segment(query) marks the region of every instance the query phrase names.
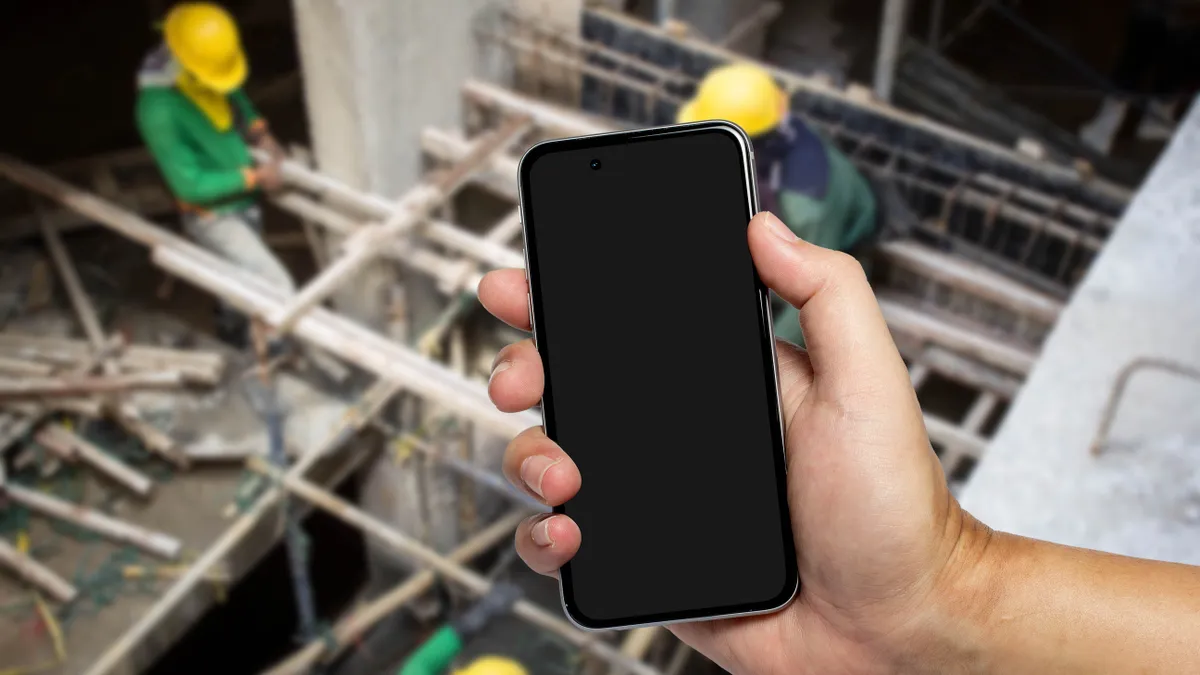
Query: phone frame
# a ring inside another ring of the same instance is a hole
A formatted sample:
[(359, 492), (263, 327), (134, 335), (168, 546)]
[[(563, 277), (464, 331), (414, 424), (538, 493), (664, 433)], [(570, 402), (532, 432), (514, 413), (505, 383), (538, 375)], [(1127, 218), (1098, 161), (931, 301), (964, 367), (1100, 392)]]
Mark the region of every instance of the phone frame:
[[(576, 626), (585, 630), (608, 630), (747, 616), (771, 613), (786, 607), (799, 591), (800, 583), (787, 498), (787, 469), (778, 367), (769, 290), (755, 271), (754, 275), (759, 309), (760, 334), (763, 341), (764, 369), (769, 369), (775, 386), (768, 386), (768, 413), (773, 416), (776, 486), (782, 513), (781, 522), (786, 564), (785, 588), (779, 596), (766, 601), (725, 607), (704, 608), (609, 620), (596, 620), (582, 615), (570, 596), (571, 574), (569, 561), (559, 572), (560, 601), (566, 616)], [(759, 211), (759, 203), (752, 142), (739, 126), (721, 119), (691, 123), (548, 140), (532, 145), (519, 161), (518, 184), (530, 318), (536, 348), (544, 330), (540, 320), (542, 309), (539, 294), (536, 243), (528, 201), (530, 169), (534, 160), (546, 153), (604, 147), (694, 133), (724, 132), (735, 138), (739, 145), (748, 211), (747, 222)], [(554, 419), (550, 380), (546, 376), (541, 406), (543, 429), (549, 438), (554, 439)], [(546, 352), (538, 348), (545, 372), (549, 372)], [(564, 507), (554, 507), (554, 513), (564, 513)]]

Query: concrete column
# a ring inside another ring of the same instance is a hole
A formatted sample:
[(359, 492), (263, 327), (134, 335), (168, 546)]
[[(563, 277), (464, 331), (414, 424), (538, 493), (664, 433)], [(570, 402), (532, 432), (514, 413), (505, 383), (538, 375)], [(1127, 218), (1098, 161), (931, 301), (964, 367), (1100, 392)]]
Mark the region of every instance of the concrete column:
[(899, 53), (904, 38), (909, 4), (908, 0), (885, 0), (881, 22), (874, 78), (874, 89), (876, 97), (882, 101), (890, 101)]
[[(720, 43), (740, 21), (759, 9), (765, 0), (674, 0), (666, 6), (672, 18), (685, 22), (694, 30), (713, 42)], [(763, 49), (763, 38), (765, 31), (760, 30), (740, 40), (739, 51), (753, 55), (761, 54)]]
[[(475, 56), (472, 22), (487, 0), (293, 0), (313, 151), (320, 170), (351, 185), (385, 196), (400, 196), (421, 178), (420, 130), (426, 125), (457, 126), (461, 115), (460, 83), (471, 73)], [(366, 472), (362, 489), (362, 506), (446, 552), (458, 539), (456, 510), (437, 508), (427, 529), (418, 498), (423, 482), (438, 506), (455, 500), (456, 479), (433, 470), (419, 481), (419, 462), (398, 462), (387, 452)], [(447, 302), (425, 276), (400, 277), (394, 265), (382, 263), (366, 271), (333, 298), (340, 310), (378, 329), (388, 324), (393, 288), (402, 283), (409, 336), (417, 336)], [(368, 541), (373, 589), (383, 590), (408, 573), (408, 565), (385, 549)]]

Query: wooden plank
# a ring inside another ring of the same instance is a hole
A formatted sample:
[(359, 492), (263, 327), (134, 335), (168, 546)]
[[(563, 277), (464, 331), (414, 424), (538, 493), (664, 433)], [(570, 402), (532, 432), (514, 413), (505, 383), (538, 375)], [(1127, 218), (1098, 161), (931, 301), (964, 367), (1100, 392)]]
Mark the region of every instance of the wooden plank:
[(69, 522), (117, 542), (133, 545), (149, 553), (169, 559), (177, 559), (183, 544), (172, 536), (154, 531), (111, 517), (93, 509), (14, 484), (8, 483), (0, 487), (1, 491), (14, 502), (20, 504), (41, 515)]
[(154, 486), (153, 481), (147, 476), (120, 461), (88, 441), (57, 424), (51, 424), (43, 427), (35, 436), (37, 443), (68, 459), (77, 459), (143, 498), (149, 496)]
[(964, 430), (975, 433), (979, 433), (994, 411), (999, 402), (999, 398), (992, 392), (984, 391), (979, 394), (969, 411), (963, 423)]
[(139, 389), (180, 387), (186, 382), (178, 371), (166, 371), (164, 372), (144, 372), (88, 377), (26, 378), (22, 379), (0, 378), (0, 400), (25, 399), (52, 396), (69, 396), (81, 394), (110, 393)]
[[(994, 393), (985, 391), (980, 393), (972, 405), (962, 425), (962, 429), (965, 433), (978, 434), (997, 406), (999, 399)], [(978, 460), (981, 456), (984, 449), (970, 444), (954, 443), (944, 444), (940, 458), (946, 477), (953, 475), (966, 455)]]
[[(498, 154), (490, 159), (485, 171), (481, 171), (473, 179), (475, 185), (502, 199), (517, 200), (516, 168), (518, 163), (513, 157)], [(471, 141), (467, 139), (458, 130), (446, 130), (427, 126), (421, 133), (421, 148), (433, 158), (443, 162), (455, 162), (468, 154), (473, 146)]]
[[(452, 411), (470, 417), (479, 424), (502, 436), (512, 436), (524, 429), (541, 423), (539, 414), (528, 411), (521, 413), (501, 413), (490, 403), (484, 384), (469, 380), (358, 323), (316, 306), (300, 318), (295, 327), (295, 335), (369, 371), (405, 382), (416, 393), (437, 402)], [(158, 247), (152, 256), (156, 263), (175, 274), (223, 298), (241, 311), (260, 316), (282, 306), (282, 294), (264, 281), (254, 278), (230, 263), (197, 248), (187, 253), (168, 247)]]
[(1024, 376), (1030, 371), (1036, 359), (1035, 354), (923, 313), (890, 299), (879, 298), (879, 305), (890, 328), (910, 335), (921, 341), (938, 344), (1009, 372)]
[(505, 245), (509, 243), (522, 232), (522, 223), (520, 210), (519, 207), (514, 209), (493, 227), (484, 237), (487, 241), (498, 244)]
[(102, 350), (107, 342), (104, 331), (100, 323), (95, 309), (83, 288), (82, 282), (59, 235), (46, 221), (40, 199), (35, 197), (30, 200), (39, 221), (44, 242), (62, 280), (72, 304), (88, 339), (95, 350)]
[(50, 365), (33, 361), (0, 355), (0, 372), (9, 375), (22, 375), (47, 376), (53, 373), (54, 368)]
[[(121, 377), (119, 365), (107, 356), (109, 345), (95, 309), (83, 288), (75, 268), (59, 236), (41, 216), (40, 203), (36, 196), (31, 199), (39, 218), (43, 236), (61, 277), (66, 285), (74, 308), (96, 355), (106, 354), (102, 361), (103, 372), (112, 377)], [(146, 447), (163, 455), (167, 460), (180, 467), (188, 467), (188, 460), (172, 448), (162, 448), (161, 436), (151, 433), (148, 438), (142, 438), (142, 434), (148, 430), (146, 425), (136, 421), (140, 417), (136, 415), (117, 414), (116, 419), (128, 432), (142, 439)], [(101, 208), (116, 209), (110, 204), (105, 204), (103, 200), (82, 194), (85, 200), (95, 199)], [(43, 193), (44, 196), (53, 196), (69, 207), (75, 208), (57, 192)], [(43, 183), (48, 183), (53, 187), (54, 179), (43, 175), (39, 177), (34, 173), (34, 179)], [(0, 155), (0, 171), (10, 164)], [(182, 377), (176, 371), (175, 376), (182, 382)], [(30, 174), (26, 166), (24, 174)]]
[(931, 439), (946, 448), (955, 448), (966, 454), (976, 457), (982, 456), (987, 446), (987, 441), (976, 434), (966, 431), (961, 427), (938, 417), (925, 415), (924, 420), (927, 431)]
[(430, 182), (420, 184), (411, 190), (399, 201), (389, 217), (382, 224), (360, 229), (345, 243), (346, 252), (300, 290), (277, 312), (267, 317), (267, 321), (281, 332), (290, 332), (299, 317), (330, 295), (366, 264), (375, 259), (385, 245), (404, 235), (427, 217), (432, 210), (449, 198), (477, 172), (482, 164), (494, 154), (501, 151), (530, 128), (531, 121), (524, 117), (512, 117), (491, 133), (464, 159)]
[(1028, 316), (1050, 325), (1056, 322), (1062, 311), (1064, 303), (1043, 293), (1038, 292), (980, 265), (932, 249), (912, 241), (893, 241), (880, 244), (876, 250), (892, 262), (937, 282), (997, 304), (1023, 316)]
[[(329, 265), (329, 252), (324, 237), (311, 220), (301, 219), (301, 225), (303, 237), (309, 248), (317, 270), (321, 270)], [(307, 148), (299, 145), (292, 145), (290, 154), (293, 160), (311, 169), (314, 165), (312, 154)]]
[[(656, 640), (666, 631), (660, 626), (644, 626), (630, 630), (626, 633), (620, 647), (621, 653), (631, 658), (642, 660)], [(622, 675), (624, 671), (618, 667), (614, 666), (608, 670), (608, 675)]]
[(56, 573), (30, 556), (19, 551), (5, 540), (0, 537), (0, 564), (9, 569), (17, 576), (59, 602), (66, 603), (70, 602), (77, 596), (77, 591), (71, 584)]
[(909, 374), (911, 383), (914, 390), (919, 390), (931, 372), (928, 366), (919, 362), (915, 362), (909, 368)]
[[(380, 376), (405, 382), (415, 393), (444, 405), (449, 409), (472, 418), (482, 426), (498, 434), (510, 436), (541, 422), (539, 414), (532, 412), (509, 414), (499, 412), (491, 403), (482, 384), (467, 379), (421, 357), (412, 350), (396, 343), (358, 323), (316, 307), (297, 323), (295, 332), (298, 337)], [(274, 311), (283, 305), (284, 298), (278, 289), (190, 242), (107, 202), (9, 157), (0, 155), (0, 173), (28, 188), (59, 200), (134, 240), (154, 246), (153, 259), (159, 266), (188, 280), (245, 312), (258, 316)]]

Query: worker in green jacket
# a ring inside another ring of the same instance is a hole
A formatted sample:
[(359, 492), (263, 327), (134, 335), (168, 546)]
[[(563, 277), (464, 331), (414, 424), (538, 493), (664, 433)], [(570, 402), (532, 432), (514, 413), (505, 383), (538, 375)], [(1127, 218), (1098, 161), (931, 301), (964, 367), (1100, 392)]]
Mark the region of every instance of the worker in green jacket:
[[(181, 3), (170, 10), (163, 23), (164, 42), (149, 53), (139, 70), (136, 115), (138, 130), (180, 206), (185, 232), (202, 246), (289, 294), (294, 290), (293, 278), (264, 242), (258, 196), (261, 190), (277, 190), (281, 185), (278, 161), (283, 158), (281, 149), (241, 87), (247, 75), (247, 64), (234, 20), (223, 8), (211, 3)], [(248, 335), (246, 318), (224, 305), (218, 312), (217, 335), (238, 345), (244, 344)], [(267, 150), (275, 160), (256, 165), (248, 148), (252, 145)]]
[[(713, 69), (701, 82), (693, 99), (682, 106), (678, 114), (679, 123), (721, 118), (738, 124), (753, 141), (761, 207), (775, 214), (805, 241), (861, 257), (872, 242), (878, 228), (876, 195), (871, 185), (846, 156), (797, 116), (790, 114), (788, 97), (765, 69), (750, 63), (738, 63)], [(799, 344), (803, 343), (796, 309), (781, 303), (775, 322), (775, 333), (779, 337)]]
[(411, 654), (398, 671), (398, 675), (528, 675), (526, 669), (515, 660), (497, 656), (486, 656), (475, 659), (463, 669), (449, 670), (467, 642), (476, 635), (494, 618), (508, 613), (521, 594), (519, 587), (509, 583), (498, 582), (493, 585), (491, 590), (463, 613), (436, 631)]

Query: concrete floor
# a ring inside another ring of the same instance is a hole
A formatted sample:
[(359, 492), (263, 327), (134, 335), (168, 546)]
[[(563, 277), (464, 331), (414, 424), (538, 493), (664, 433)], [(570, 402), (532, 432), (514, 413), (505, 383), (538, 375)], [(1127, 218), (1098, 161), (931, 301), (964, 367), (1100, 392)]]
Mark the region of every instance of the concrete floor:
[(1130, 555), (1200, 564), (1200, 380), (1156, 369), (1136, 373), (1117, 405), (1109, 444), (1095, 457), (1089, 450), (1104, 415), (1105, 404), (1120, 371), (1138, 357), (1154, 357), (1194, 367), (1200, 366), (1200, 307), (1195, 300), (1200, 281), (1200, 192), (1195, 179), (1200, 171), (1200, 105), (1195, 105), (1133, 202), (1052, 332), (1036, 365), (961, 498), (965, 507), (992, 527), (1024, 535)]

